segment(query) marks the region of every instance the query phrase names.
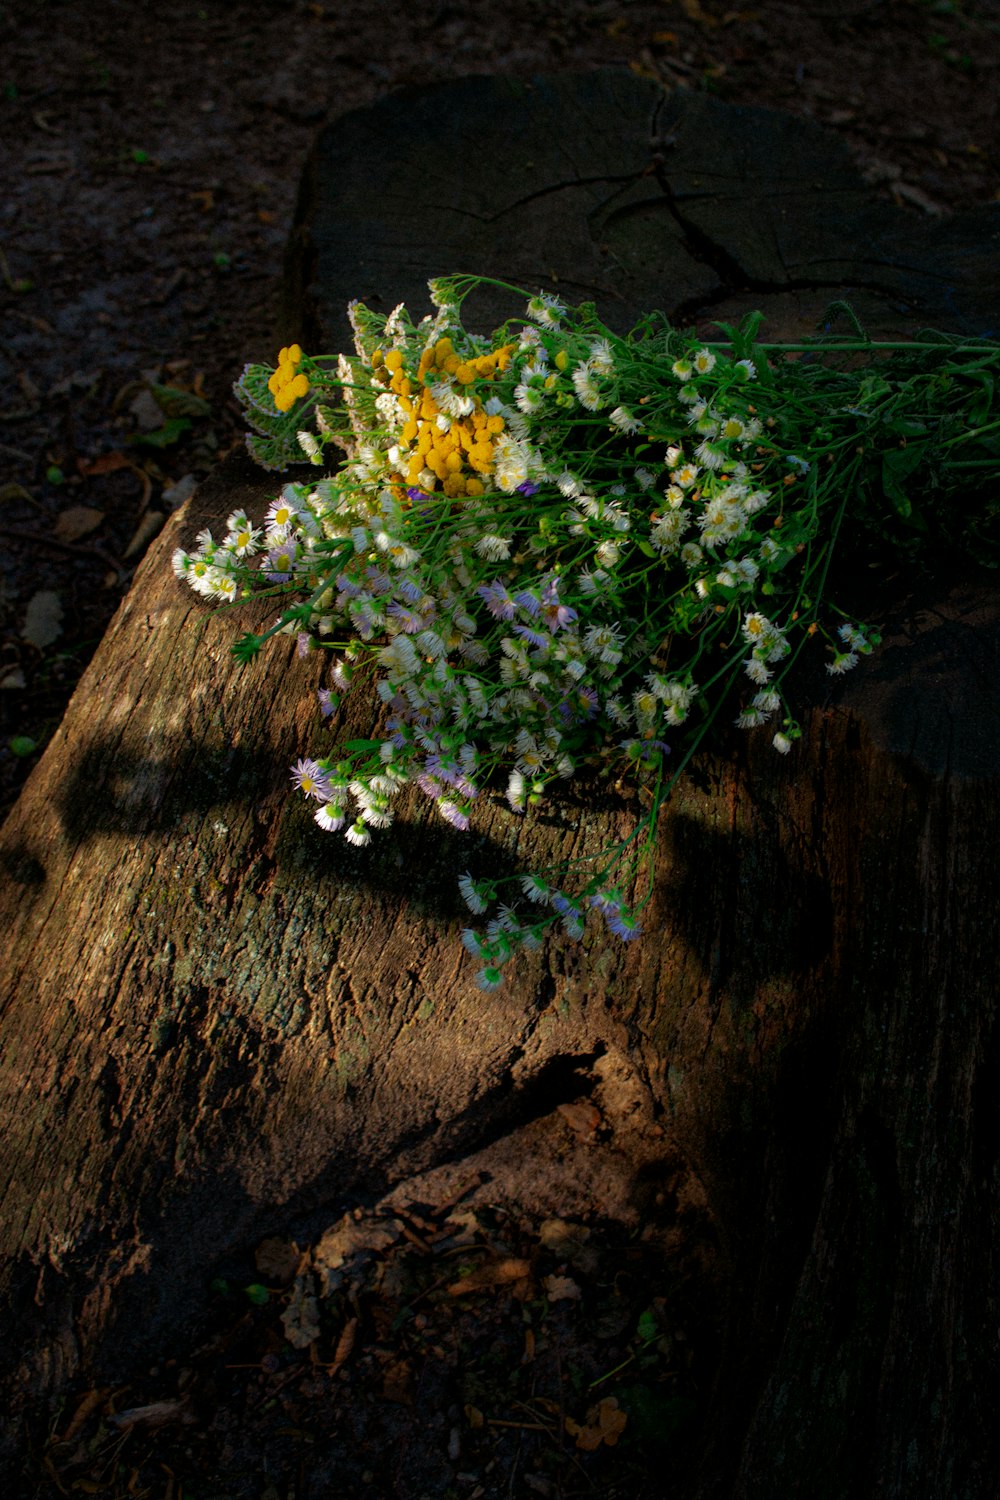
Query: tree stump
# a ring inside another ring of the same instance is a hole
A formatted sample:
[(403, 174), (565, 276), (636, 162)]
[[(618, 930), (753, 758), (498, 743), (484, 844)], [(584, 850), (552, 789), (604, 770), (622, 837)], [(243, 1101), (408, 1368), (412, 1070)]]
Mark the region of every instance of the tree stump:
[[(806, 734), (787, 761), (747, 736), (694, 767), (664, 818), (648, 934), (639, 946), (551, 945), (484, 998), (455, 940), (462, 921), (453, 875), (594, 851), (629, 827), (630, 805), (573, 806), (532, 826), (498, 811), (459, 837), (414, 803), (380, 844), (361, 852), (323, 834), (288, 796), (287, 764), (314, 744), (315, 663), (279, 643), (265, 665), (240, 670), (229, 649), (243, 622), (207, 610), (171, 576), (170, 550), (239, 506), (259, 514), (275, 486), (245, 459), (230, 459), (156, 542), (0, 838), (2, 961), (0, 1063), (5, 1139), (0, 1183), (4, 1369), (8, 1410), (58, 1391), (72, 1375), (124, 1369), (176, 1334), (200, 1304), (212, 1263), (315, 1208), (358, 1202), (415, 1171), (458, 1155), (579, 1089), (574, 1069), (604, 1053), (628, 1073), (662, 1126), (662, 1170), (702, 1203), (725, 1336), (688, 1496), (919, 1500), (994, 1495), (997, 1471), (989, 1408), (997, 1374), (997, 927), (1000, 607), (992, 581), (968, 577), (864, 588), (886, 641), (877, 657), (843, 684), (803, 670)], [(678, 94), (615, 73), (517, 82), (481, 78), (396, 96), (327, 127), (308, 166), (289, 255), (288, 326), (314, 349), (341, 346), (347, 298), (424, 308), (427, 275), (469, 269), (586, 299), (619, 328), (650, 308), (707, 320), (760, 304), (773, 331), (807, 330), (841, 296), (879, 331), (935, 324), (970, 333), (997, 332), (996, 210), (931, 225), (867, 198), (838, 142), (800, 121)], [(483, 327), (514, 309), (501, 294), (482, 303)], [(359, 734), (371, 705), (347, 700)]]

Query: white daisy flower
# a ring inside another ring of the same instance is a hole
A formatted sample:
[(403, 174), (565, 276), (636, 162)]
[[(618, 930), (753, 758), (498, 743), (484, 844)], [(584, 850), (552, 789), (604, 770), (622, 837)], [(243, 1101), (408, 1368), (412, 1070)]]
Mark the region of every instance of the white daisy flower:
[(471, 875), (465, 872), (458, 879), (459, 890), (463, 900), (470, 911), (477, 915), (483, 914), (487, 909), (488, 904), (481, 890), (481, 884), (473, 881)]
[(580, 403), (585, 409), (592, 411), (598, 411), (602, 404), (601, 394), (588, 365), (581, 363), (573, 373), (572, 378), (573, 385)]
[(612, 425), (617, 429), (628, 435), (634, 434), (640, 431), (642, 424), (627, 408), (620, 406), (612, 411), (609, 419)]
[(602, 376), (611, 376), (614, 372), (614, 361), (610, 343), (605, 339), (599, 339), (592, 344), (588, 357), (588, 363), (593, 371)]

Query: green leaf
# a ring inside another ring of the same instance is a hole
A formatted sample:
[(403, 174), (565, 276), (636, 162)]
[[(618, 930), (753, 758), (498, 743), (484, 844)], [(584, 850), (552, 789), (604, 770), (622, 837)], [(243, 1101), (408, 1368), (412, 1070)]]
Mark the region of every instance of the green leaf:
[(629, 1435), (634, 1439), (650, 1442), (669, 1442), (681, 1428), (691, 1425), (697, 1414), (697, 1407), (689, 1397), (667, 1395), (645, 1385), (636, 1384), (619, 1391), (619, 1402), (629, 1419)]
[(884, 423), (887, 430), (902, 437), (910, 438), (924, 436), (926, 432), (926, 424), (913, 419), (900, 417)]
[(751, 354), (761, 327), (764, 321), (764, 314), (759, 310), (752, 310), (746, 314), (740, 323), (738, 333), (739, 343), (745, 354)]
[(182, 390), (174, 386), (150, 382), (149, 389), (159, 407), (169, 418), (188, 417), (202, 417), (211, 415), (211, 408), (208, 402), (189, 391)]
[(893, 449), (883, 455), (882, 464), (882, 486), (885, 494), (892, 504), (898, 515), (905, 519), (911, 519), (913, 511), (912, 503), (906, 482), (909, 477), (923, 462), (926, 444), (913, 442), (904, 447)]
[(995, 392), (994, 378), (989, 371), (978, 371), (974, 380), (980, 385), (982, 392), (969, 412), (969, 420), (971, 425), (976, 426), (984, 424), (987, 420), (992, 409)]
[(264, 1306), (270, 1301), (270, 1294), (267, 1289), (262, 1285), (254, 1283), (244, 1287), (244, 1292), (249, 1301), (256, 1306)]
[(146, 445), (158, 448), (164, 448), (176, 442), (191, 426), (191, 420), (185, 417), (180, 417), (169, 420), (160, 428), (148, 433), (132, 434), (128, 436), (127, 441), (136, 445)]
[(651, 559), (656, 558), (657, 554), (655, 548), (647, 541), (638, 541), (638, 550), (645, 556)]
[(712, 325), (719, 329), (732, 346), (732, 358), (736, 361), (752, 357), (758, 334), (764, 319), (764, 314), (757, 309), (745, 315), (738, 327), (718, 320)]
[(37, 742), (27, 736), (13, 736), (8, 741), (8, 747), (15, 756), (26, 758), (33, 754), (37, 748)]
[(345, 749), (353, 753), (369, 750), (374, 750), (379, 748), (382, 742), (376, 739), (355, 739), (346, 742)]
[(260, 650), (262, 642), (260, 637), (251, 633), (246, 633), (231, 647), (232, 653), (241, 664), (247, 665), (256, 657)]
[(711, 325), (721, 331), (727, 341), (734, 344), (738, 336), (737, 329), (731, 324), (717, 320)]
[(651, 1311), (647, 1310), (641, 1314), (637, 1326), (637, 1334), (643, 1341), (648, 1342), (657, 1338), (660, 1331), (658, 1322), (655, 1316)]

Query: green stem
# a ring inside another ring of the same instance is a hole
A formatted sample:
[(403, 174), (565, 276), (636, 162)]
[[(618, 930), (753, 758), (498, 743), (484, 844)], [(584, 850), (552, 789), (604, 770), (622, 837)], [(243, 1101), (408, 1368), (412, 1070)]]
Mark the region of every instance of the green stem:
[(304, 603), (284, 612), (277, 622), (260, 636), (249, 634), (242, 638), (233, 649), (245, 663), (252, 659), (266, 642), (295, 621), (307, 618), (313, 606), (320, 599), (336, 578), (341, 569), (341, 562), (346, 553), (353, 552), (353, 543), (349, 541), (342, 544), (332, 555), (336, 560), (336, 565), (324, 578), (312, 594)]

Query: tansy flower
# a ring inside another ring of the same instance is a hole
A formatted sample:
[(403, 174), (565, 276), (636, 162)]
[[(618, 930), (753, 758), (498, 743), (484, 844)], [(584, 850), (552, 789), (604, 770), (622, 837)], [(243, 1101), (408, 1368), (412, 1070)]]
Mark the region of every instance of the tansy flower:
[(278, 366), (268, 381), (268, 388), (271, 392), (276, 408), (282, 412), (288, 411), (297, 400), (306, 395), (310, 387), (307, 375), (297, 369), (303, 358), (302, 349), (297, 343), (280, 351)]

